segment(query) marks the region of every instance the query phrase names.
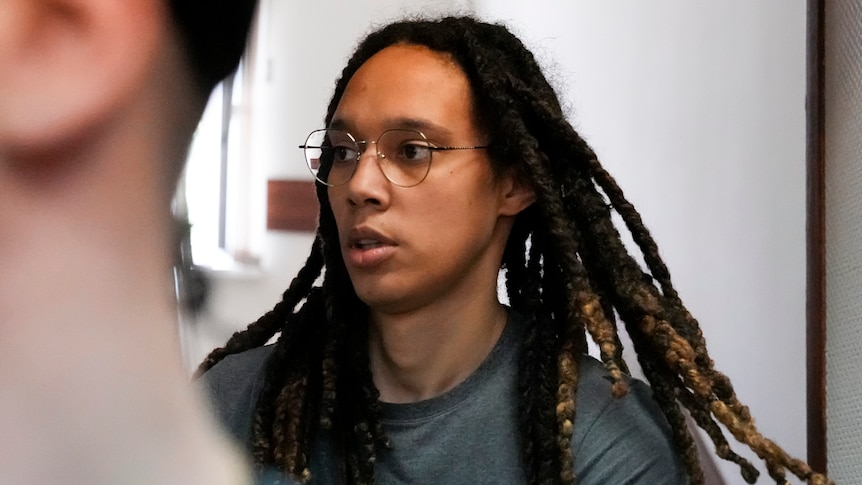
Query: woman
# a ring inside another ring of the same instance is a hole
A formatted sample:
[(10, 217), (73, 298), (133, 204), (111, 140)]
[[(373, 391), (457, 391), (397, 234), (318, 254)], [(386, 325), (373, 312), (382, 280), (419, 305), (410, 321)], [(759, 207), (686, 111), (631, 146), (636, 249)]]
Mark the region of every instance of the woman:
[[(369, 35), (359, 46), (338, 81), (322, 130), (314, 131), (303, 146), (308, 164), (317, 178), (321, 208), (318, 235), (308, 261), (274, 309), (206, 358), (200, 369), (222, 419), (238, 439), (249, 443), (256, 462), (267, 470), (282, 470), (296, 481), (318, 483), (679, 483), (704, 481), (679, 403), (712, 438), (720, 456), (739, 463), (747, 480), (757, 479), (754, 467), (731, 451), (715, 422), (720, 421), (764, 459), (772, 476), (780, 482), (786, 469), (817, 484), (827, 481), (759, 435), (727, 378), (714, 370), (696, 321), (689, 315), (672, 286), (669, 274), (640, 218), (591, 150), (564, 118), (556, 96), (529, 51), (505, 28), (464, 17), (395, 23)], [(652, 389), (626, 376), (615, 315), (629, 333)], [(619, 213), (644, 255), (647, 272), (628, 253), (611, 221), (611, 208)], [(510, 307), (498, 302), (497, 279), (503, 269)], [(585, 356), (587, 335), (599, 345), (602, 363)], [(280, 331), (277, 345), (261, 347)]]

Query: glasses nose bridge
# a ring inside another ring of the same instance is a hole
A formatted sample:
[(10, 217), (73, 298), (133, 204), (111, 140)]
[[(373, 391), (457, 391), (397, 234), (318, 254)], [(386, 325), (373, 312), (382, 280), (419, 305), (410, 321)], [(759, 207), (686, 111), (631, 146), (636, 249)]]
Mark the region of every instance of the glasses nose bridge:
[(374, 150), (370, 153), (374, 154), (376, 159), (385, 158), (385, 154), (382, 153), (379, 149), (379, 138), (376, 140), (364, 140), (355, 142), (358, 148), (356, 160), (357, 164), (368, 151), (369, 153), (369, 146), (374, 144)]
[[(378, 146), (379, 137), (378, 140), (353, 140), (358, 149), (354, 164), (354, 168), (349, 180), (354, 179), (357, 172), (360, 171), (360, 162), (367, 152), (371, 154), (374, 162), (373, 167), (389, 181), (389, 175), (385, 172), (384, 163), (385, 155), (378, 150), (379, 144)], [(374, 145), (374, 149), (372, 151), (369, 147), (370, 145)]]

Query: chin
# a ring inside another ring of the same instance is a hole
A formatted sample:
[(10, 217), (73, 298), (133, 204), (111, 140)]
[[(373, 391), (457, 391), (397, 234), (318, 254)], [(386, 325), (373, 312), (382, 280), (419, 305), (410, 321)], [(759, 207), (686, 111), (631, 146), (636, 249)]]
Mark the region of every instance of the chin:
[(388, 314), (400, 314), (408, 312), (418, 306), (415, 298), (410, 298), (405, 295), (387, 295), (385, 296), (377, 294), (372, 295), (360, 294), (357, 295), (369, 308), (372, 312)]

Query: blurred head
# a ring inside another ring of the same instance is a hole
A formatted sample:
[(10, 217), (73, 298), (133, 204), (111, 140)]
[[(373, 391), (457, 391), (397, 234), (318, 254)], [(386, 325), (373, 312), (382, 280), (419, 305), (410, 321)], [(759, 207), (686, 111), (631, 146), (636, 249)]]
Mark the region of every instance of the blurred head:
[(28, 158), (67, 152), (73, 147), (105, 135), (122, 120), (141, 116), (140, 120), (166, 132), (157, 142), (178, 146), (169, 151), (172, 157), (180, 158), (212, 87), (235, 67), (242, 52), (256, 0), (206, 2), (189, 0), (133, 0), (118, 2), (91, 0), (13, 0), (0, 4), (0, 110), (0, 160)]
[(200, 90), (207, 95), (215, 85), (235, 70), (245, 49), (246, 42), (257, 0), (168, 0), (170, 14), (180, 34), (197, 83)]

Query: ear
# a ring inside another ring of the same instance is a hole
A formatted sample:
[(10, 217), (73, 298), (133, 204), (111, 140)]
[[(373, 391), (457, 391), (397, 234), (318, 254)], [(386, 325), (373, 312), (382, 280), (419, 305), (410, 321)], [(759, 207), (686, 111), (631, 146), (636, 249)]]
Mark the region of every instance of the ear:
[(55, 146), (85, 134), (107, 118), (144, 83), (169, 27), (169, 18), (164, 0), (5, 0), (0, 3), (0, 126), (0, 151)]
[(532, 186), (515, 170), (511, 168), (503, 177), (501, 184), (501, 194), (502, 198), (500, 210), (500, 215), (511, 216), (515, 216), (535, 202), (536, 198), (535, 192)]

